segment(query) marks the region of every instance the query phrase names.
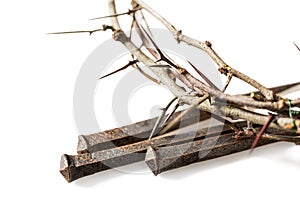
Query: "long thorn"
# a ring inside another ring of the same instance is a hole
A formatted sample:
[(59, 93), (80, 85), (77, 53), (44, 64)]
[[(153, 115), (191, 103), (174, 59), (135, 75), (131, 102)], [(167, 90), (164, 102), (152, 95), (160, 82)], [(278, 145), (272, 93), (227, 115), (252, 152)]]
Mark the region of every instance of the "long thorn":
[(148, 139), (148, 140), (152, 140), (151, 139), (156, 132), (163, 119), (165, 115), (166, 111), (167, 110), (163, 109), (161, 114), (157, 120)]
[(91, 20), (95, 20), (107, 18), (116, 17), (124, 15), (130, 15), (130, 14), (135, 12), (136, 11), (141, 9), (142, 8), (138, 8), (134, 9), (130, 10), (130, 9), (126, 12), (116, 14), (112, 15), (110, 15), (99, 17), (88, 19)]
[(114, 28), (112, 26), (103, 24), (101, 29), (89, 30), (72, 31), (63, 32), (59, 32), (47, 33), (48, 34), (66, 34), (81, 33), (89, 33), (89, 35), (91, 35), (95, 32), (101, 31), (105, 31), (109, 29), (113, 31), (114, 31)]
[(219, 90), (218, 87), (215, 86), (214, 83), (211, 82), (199, 69), (194, 66), (191, 62), (187, 60), (187, 61), (199, 75), (212, 87), (217, 90)]
[(203, 96), (200, 100), (198, 104), (190, 106), (190, 107), (185, 110), (179, 115), (167, 124), (160, 132), (160, 134), (166, 133), (167, 131), (179, 122), (182, 118), (183, 117), (193, 110), (194, 109), (208, 98), (210, 96), (207, 94)]
[(264, 125), (260, 131), (257, 135), (251, 147), (250, 153), (252, 153), (254, 149), (258, 143), (260, 139), (265, 132), (266, 130), (272, 122), (275, 117), (275, 115), (271, 113), (269, 113), (269, 117), (267, 121)]
[(134, 64), (138, 62), (138, 60), (132, 60), (134, 61), (129, 61), (126, 65), (110, 73), (99, 78), (100, 79), (102, 79), (114, 74), (123, 70)]
[(94, 29), (96, 30), (84, 31), (86, 30), (80, 31), (72, 31), (60, 32), (46, 33), (49, 34), (66, 34), (81, 33), (89, 33), (89, 35), (93, 34), (94, 32), (103, 31), (103, 29)]
[(233, 75), (230, 73), (229, 72), (228, 78), (224, 87), (222, 91), (224, 93), (226, 90), (232, 79)]
[(163, 127), (166, 123), (173, 115), (179, 107), (180, 106), (179, 103), (177, 103), (170, 114), (168, 116), (164, 121), (162, 124)]
[(131, 23), (129, 35), (129, 39), (131, 40), (132, 36), (132, 32), (135, 21), (135, 18), (134, 15)]
[(159, 53), (160, 57), (160, 59), (156, 62), (160, 61), (164, 61), (176, 69), (179, 67), (176, 65), (171, 61), (167, 58), (166, 58), (162, 52), (151, 37), (147, 32), (144, 27), (141, 24), (139, 25), (143, 31), (144, 33), (145, 31), (145, 33), (155, 48), (158, 53)]
[(293, 43), (300, 52), (300, 49), (294, 41)]
[(161, 114), (157, 120), (153, 129), (149, 137), (149, 139), (150, 141), (152, 137), (156, 132), (162, 121), (165, 116), (166, 111), (167, 111), (172, 104), (177, 98), (178, 97), (176, 97), (172, 99), (164, 109), (162, 109), (162, 113)]
[(153, 35), (150, 29), (150, 27), (142, 11), (143, 10), (140, 11), (142, 18), (142, 19), (145, 23), (146, 26), (151, 36), (153, 37)]

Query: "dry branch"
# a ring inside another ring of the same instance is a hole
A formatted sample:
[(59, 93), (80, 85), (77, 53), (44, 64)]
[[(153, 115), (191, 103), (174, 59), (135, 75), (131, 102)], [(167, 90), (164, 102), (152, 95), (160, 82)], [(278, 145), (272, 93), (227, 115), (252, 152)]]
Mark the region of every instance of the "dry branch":
[[(203, 83), (193, 76), (185, 69), (176, 64), (171, 64), (169, 60), (164, 59), (165, 63), (176, 67), (171, 70), (174, 76), (187, 85), (191, 90), (196, 92), (201, 96), (205, 94), (209, 94), (221, 101), (225, 101), (233, 106), (221, 105), (217, 108), (221, 111), (216, 111), (208, 101), (201, 103), (201, 98), (189, 95), (172, 80), (164, 68), (154, 67), (157, 63), (150, 58), (133, 44), (133, 43), (122, 30), (119, 24), (116, 9), (114, 0), (109, 0), (109, 8), (111, 16), (111, 21), (112, 25), (116, 31), (114, 31), (114, 39), (124, 44), (127, 48), (139, 61), (143, 63), (153, 71), (161, 82), (164, 85), (179, 99), (184, 103), (194, 106), (200, 104), (198, 108), (211, 113), (218, 115), (228, 116), (234, 118), (241, 118), (251, 122), (263, 125), (267, 122), (267, 117), (241, 108), (239, 107), (247, 106), (257, 108), (262, 108), (277, 112), (284, 109), (287, 109), (289, 105), (289, 100), (284, 99), (278, 95), (274, 95), (274, 91), (268, 89), (253, 79), (227, 65), (212, 48), (211, 42), (201, 42), (181, 34), (181, 31), (176, 30), (174, 26), (148, 6), (140, 0), (132, 0), (133, 9), (138, 7), (146, 10), (160, 21), (171, 31), (178, 41), (182, 41), (201, 49), (207, 53), (219, 66), (221, 73), (229, 74), (237, 77), (255, 87), (265, 96), (267, 101), (257, 101), (257, 100), (241, 96), (239, 97), (226, 94), (218, 90)], [(270, 126), (285, 129), (290, 129), (292, 123), (293, 124), (293, 128), (296, 132), (300, 132), (300, 120), (292, 119), (287, 116), (281, 116)], [(138, 31), (143, 42), (149, 40), (155, 47), (157, 51), (155, 54), (152, 50), (148, 51), (155, 56), (160, 55), (160, 61), (162, 58), (162, 52), (160, 52), (154, 42), (142, 27), (142, 30)], [(297, 106), (298, 100), (291, 101)], [(157, 64), (166, 65), (163, 63), (159, 63)], [(143, 11), (139, 10), (136, 13)]]
[(173, 35), (175, 39), (179, 42), (184, 42), (195, 47), (200, 49), (206, 52), (215, 62), (219, 67), (219, 71), (224, 74), (231, 74), (236, 77), (248, 83), (259, 90), (267, 99), (272, 100), (273, 100), (274, 96), (273, 90), (269, 90), (263, 86), (263, 85), (252, 79), (246, 75), (234, 69), (224, 62), (216, 52), (212, 49), (212, 45), (211, 42), (205, 41), (207, 42), (201, 42), (195, 39), (188, 37), (190, 36), (183, 35), (181, 30), (177, 30), (174, 26), (158, 13), (142, 1), (140, 0), (132, 0), (132, 3), (133, 7), (139, 7), (146, 10), (163, 24)]

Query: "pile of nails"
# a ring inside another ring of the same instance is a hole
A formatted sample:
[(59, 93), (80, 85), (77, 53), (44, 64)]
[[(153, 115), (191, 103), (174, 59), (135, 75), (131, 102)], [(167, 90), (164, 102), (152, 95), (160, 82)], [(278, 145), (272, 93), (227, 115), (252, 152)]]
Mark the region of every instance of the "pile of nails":
[[(193, 110), (183, 117), (179, 123), (171, 128), (167, 133), (161, 134), (157, 134), (149, 140), (149, 137), (158, 118), (150, 119), (121, 127), (88, 135), (79, 135), (78, 140), (77, 155), (69, 155), (65, 154), (61, 156), (60, 172), (69, 183), (83, 177), (114, 168), (138, 162), (145, 161), (150, 170), (156, 175), (166, 171), (185, 166), (191, 164), (216, 158), (243, 151), (250, 149), (256, 136), (252, 135), (246, 135), (237, 139), (236, 134), (230, 127), (221, 124), (202, 126), (200, 123), (211, 120), (211, 114), (197, 110)], [(274, 140), (265, 139), (261, 139), (257, 146), (265, 145), (275, 142)], [(279, 134), (284, 134), (283, 130), (268, 128), (268, 132)], [(272, 89), (278, 91), (283, 90), (293, 85), (284, 85)], [(239, 121), (234, 123), (239, 127), (245, 127), (247, 122)], [(183, 111), (178, 111), (171, 118), (177, 117)], [(254, 125), (253, 128), (259, 130), (262, 126)]]

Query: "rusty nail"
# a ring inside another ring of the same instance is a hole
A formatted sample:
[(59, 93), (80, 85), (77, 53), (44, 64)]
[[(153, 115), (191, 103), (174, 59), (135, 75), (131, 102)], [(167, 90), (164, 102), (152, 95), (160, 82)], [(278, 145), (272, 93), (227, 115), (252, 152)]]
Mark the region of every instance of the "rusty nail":
[[(77, 152), (79, 154), (90, 153), (106, 149), (113, 148), (120, 146), (129, 144), (141, 141), (148, 138), (153, 128), (157, 118), (154, 118), (139, 122), (118, 128), (116, 128), (109, 130), (93, 134), (87, 135), (79, 135), (78, 139)], [(180, 123), (173, 127), (171, 130), (174, 130), (178, 128), (182, 128), (197, 122), (210, 118), (210, 114), (198, 110), (194, 110), (188, 114), (182, 119)], [(179, 115), (181, 111), (174, 113), (172, 119)]]
[[(255, 137), (251, 136), (244, 137), (237, 140), (234, 139), (234, 132), (230, 132), (219, 136), (207, 137), (206, 138), (186, 143), (165, 147), (148, 147), (145, 160), (146, 163), (155, 176), (163, 172), (188, 165), (194, 163), (212, 159), (228, 155), (250, 149)], [(268, 137), (263, 136), (261, 140), (259, 141), (258, 146), (260, 146), (276, 142), (274, 138)], [(283, 135), (287, 133), (287, 131), (270, 128), (267, 130), (273, 134)], [(258, 130), (260, 128), (255, 128)]]

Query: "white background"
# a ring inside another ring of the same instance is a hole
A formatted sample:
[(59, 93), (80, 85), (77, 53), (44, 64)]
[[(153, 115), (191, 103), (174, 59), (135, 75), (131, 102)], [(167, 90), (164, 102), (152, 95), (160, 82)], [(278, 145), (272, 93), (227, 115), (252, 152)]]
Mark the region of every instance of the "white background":
[[(60, 158), (62, 153), (75, 154), (78, 134), (73, 118), (72, 104), (73, 100), (73, 90), (77, 75), (86, 57), (100, 44), (111, 37), (111, 32), (97, 33), (90, 38), (87, 34), (67, 35), (46, 35), (47, 32), (75, 30), (94, 29), (109, 20), (89, 22), (87, 19), (108, 14), (107, 2), (103, 0), (76, 1), (66, 0), (39, 1), (30, 0), (26, 1), (1, 1), (0, 6), (1, 35), (0, 40), (0, 77), (1, 163), (0, 167), (1, 199), (58, 199), (126, 198), (135, 199), (186, 199), (190, 198), (209, 199), (253, 199), (257, 198), (280, 199), (296, 199), (298, 196), (300, 172), (300, 148), (294, 145), (283, 143), (260, 148), (251, 155), (244, 153), (193, 165), (165, 173), (155, 177), (150, 172), (139, 174), (126, 173), (115, 170), (108, 171), (70, 183), (66, 182), (58, 171)], [(293, 46), (292, 40), (300, 45), (299, 6), (296, 1), (223, 1), (219, 0), (203, 1), (170, 1), (145, 1), (186, 34), (204, 41), (209, 40), (225, 61), (235, 68), (253, 77), (268, 87), (299, 81), (300, 52)], [(227, 91), (233, 93), (250, 91), (252, 89), (235, 80)], [(121, 168), (125, 170), (148, 170), (144, 163)], [(106, 121), (98, 121), (105, 128), (114, 128), (114, 120), (107, 117)], [(130, 2), (118, 0), (120, 13), (130, 7)], [(147, 118), (147, 113), (136, 118)], [(150, 100), (144, 105), (152, 105)]]

